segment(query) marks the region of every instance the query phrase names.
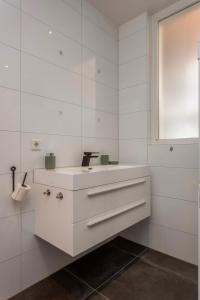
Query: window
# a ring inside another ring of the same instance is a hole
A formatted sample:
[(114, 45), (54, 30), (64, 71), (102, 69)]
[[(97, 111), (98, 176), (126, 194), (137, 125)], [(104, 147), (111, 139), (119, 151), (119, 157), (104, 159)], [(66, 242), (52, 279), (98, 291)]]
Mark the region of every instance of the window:
[(157, 139), (175, 139), (196, 138), (199, 136), (198, 121), (198, 68), (197, 51), (198, 41), (200, 41), (200, 5), (194, 5), (189, 8), (183, 10), (158, 22), (158, 77), (157, 75), (158, 82), (157, 86), (158, 90), (158, 94), (157, 108), (158, 112), (157, 116), (158, 122)]

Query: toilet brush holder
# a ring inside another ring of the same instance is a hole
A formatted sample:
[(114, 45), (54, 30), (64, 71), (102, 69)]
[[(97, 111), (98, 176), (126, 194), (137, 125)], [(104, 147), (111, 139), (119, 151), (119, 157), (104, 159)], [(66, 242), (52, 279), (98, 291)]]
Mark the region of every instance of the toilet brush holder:
[(21, 183), (17, 183), (17, 185), (14, 191), (11, 196), (13, 200), (20, 202), (24, 201), (25, 198), (27, 194), (31, 189), (32, 188), (28, 185), (22, 185)]

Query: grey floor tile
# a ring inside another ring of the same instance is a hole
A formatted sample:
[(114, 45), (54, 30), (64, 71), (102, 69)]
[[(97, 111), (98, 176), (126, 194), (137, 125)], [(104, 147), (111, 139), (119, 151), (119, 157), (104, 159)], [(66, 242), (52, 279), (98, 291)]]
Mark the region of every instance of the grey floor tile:
[(160, 268), (166, 269), (168, 271), (176, 273), (185, 278), (192, 281), (197, 283), (198, 279), (198, 267), (194, 265), (185, 262), (167, 255), (161, 253), (153, 250), (149, 250), (142, 256), (142, 260), (146, 262), (154, 265)]
[(75, 278), (75, 277), (63, 270), (61, 270), (53, 275), (22, 292), (11, 299), (14, 300), (81, 300), (85, 299), (94, 292), (93, 290), (86, 285)]
[(86, 299), (84, 300), (111, 300), (106, 297), (98, 293), (94, 293), (91, 295)]
[(100, 288), (100, 292), (110, 299), (113, 300), (180, 300), (197, 300), (197, 285), (191, 282), (186, 281), (179, 277), (171, 273), (168, 273), (151, 266), (140, 260), (139, 260), (123, 273), (114, 280), (104, 287)]
[(77, 261), (66, 267), (66, 269), (73, 273), (79, 278), (94, 288), (98, 287), (110, 278), (121, 269), (131, 262), (135, 258), (131, 255), (127, 254), (116, 248), (105, 245), (83, 257)]
[(128, 240), (121, 237), (117, 237), (108, 244), (115, 247), (117, 247), (123, 251), (127, 252), (128, 253), (133, 255), (134, 256), (140, 256), (147, 249), (146, 247), (136, 243)]

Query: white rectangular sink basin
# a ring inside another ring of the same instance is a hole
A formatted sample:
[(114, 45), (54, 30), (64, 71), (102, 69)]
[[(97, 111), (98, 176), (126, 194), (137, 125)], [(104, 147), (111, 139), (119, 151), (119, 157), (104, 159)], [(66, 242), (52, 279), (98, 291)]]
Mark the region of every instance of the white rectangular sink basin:
[(148, 166), (142, 165), (104, 165), (106, 166), (99, 165), (101, 166), (81, 167), (72, 167), (56, 168), (55, 170), (37, 169), (34, 170), (34, 182), (39, 184), (43, 184), (49, 186), (71, 190), (75, 190), (84, 189), (101, 185), (119, 182), (124, 181), (131, 179), (148, 176), (149, 174), (149, 170)]

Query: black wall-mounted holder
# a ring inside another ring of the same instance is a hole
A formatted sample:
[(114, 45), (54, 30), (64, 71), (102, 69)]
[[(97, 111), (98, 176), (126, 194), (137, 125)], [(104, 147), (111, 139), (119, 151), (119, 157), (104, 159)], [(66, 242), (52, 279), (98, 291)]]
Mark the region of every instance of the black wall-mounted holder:
[(12, 190), (14, 193), (15, 187), (15, 175), (16, 167), (14, 166), (11, 167), (12, 177)]

